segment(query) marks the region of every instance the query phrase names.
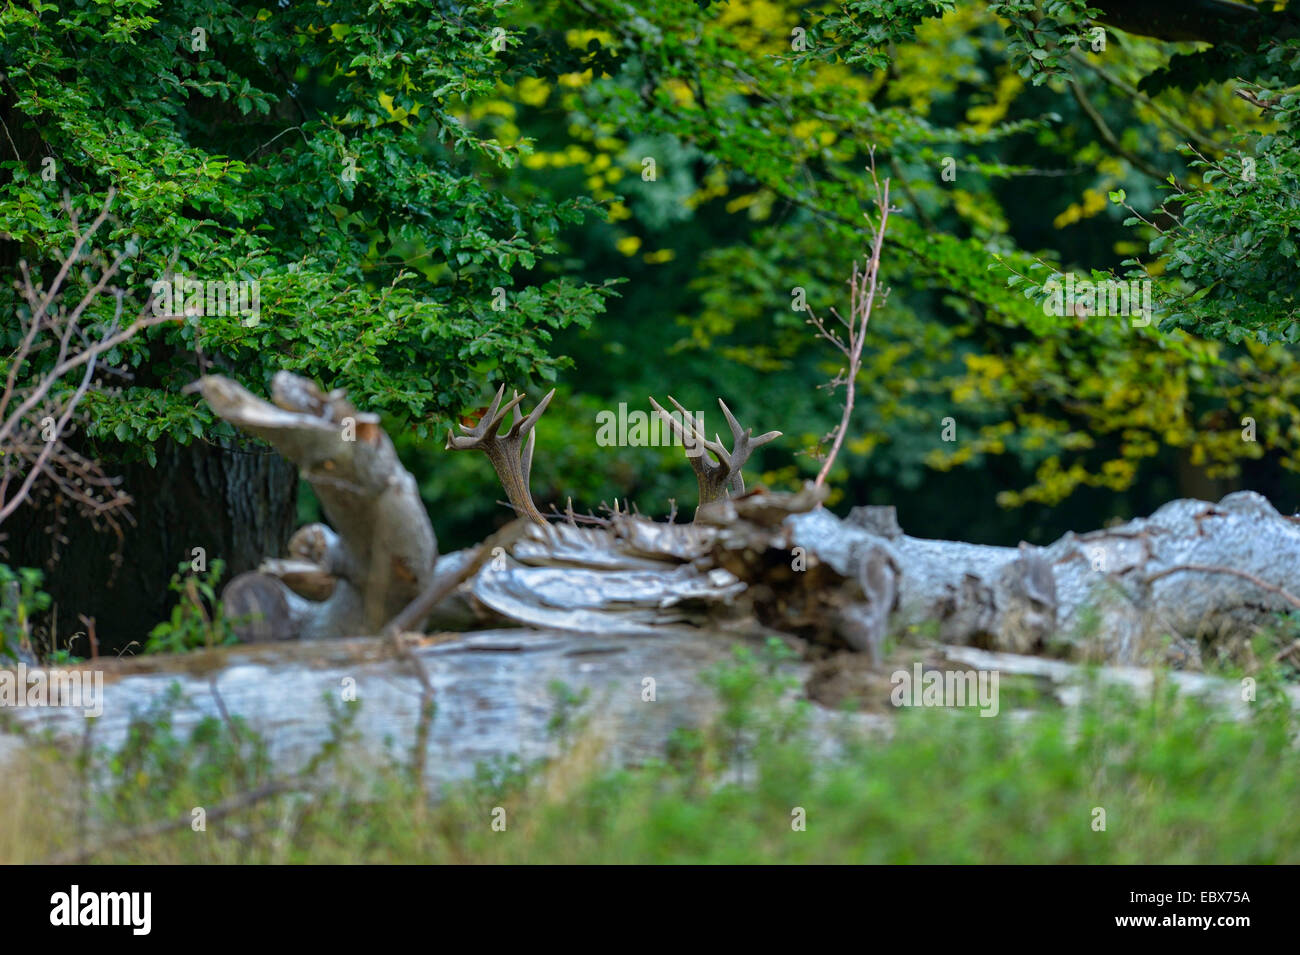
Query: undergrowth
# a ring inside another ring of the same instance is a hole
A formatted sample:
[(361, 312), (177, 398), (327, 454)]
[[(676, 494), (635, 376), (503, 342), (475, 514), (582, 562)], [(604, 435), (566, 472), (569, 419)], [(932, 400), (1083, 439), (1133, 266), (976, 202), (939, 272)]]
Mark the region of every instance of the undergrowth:
[[(718, 698), (718, 716), (708, 725), (680, 729), (660, 758), (635, 767), (611, 767), (589, 722), (590, 701), (561, 683), (550, 686), (556, 716), (549, 724), (558, 755), (529, 765), (512, 756), (480, 764), (474, 776), (425, 794), (411, 772), (409, 742), (395, 741), (384, 754), (359, 758), (355, 723), (360, 703), (333, 702), (329, 738), (299, 776), (277, 778), (266, 740), (240, 720), (203, 719), (182, 734), (172, 714), (186, 704), (176, 693), (137, 717), (125, 744), (113, 752), (67, 750), (33, 740), (0, 781), (0, 863), (69, 858), (135, 863), (337, 863), (341, 862), (696, 863), (797, 862), (856, 863), (1267, 863), (1300, 862), (1300, 816), (1293, 811), (1300, 780), (1294, 715), (1277, 683), (1264, 681), (1244, 720), (1162, 684), (1144, 697), (1098, 682), (1086, 685), (1082, 704), (982, 718), (973, 710), (915, 708), (899, 711), (889, 733), (815, 731), (809, 702), (798, 699), (775, 650), (736, 649), (733, 660), (706, 675)], [(207, 822), (196, 830), (196, 808)]]

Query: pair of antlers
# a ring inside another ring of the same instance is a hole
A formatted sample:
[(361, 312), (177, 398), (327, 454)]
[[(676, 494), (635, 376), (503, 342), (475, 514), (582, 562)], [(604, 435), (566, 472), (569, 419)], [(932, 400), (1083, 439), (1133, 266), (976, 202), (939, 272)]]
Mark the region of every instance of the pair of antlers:
[[(555, 394), (553, 388), (525, 418), (517, 408), (524, 396), (518, 393), (502, 407), (505, 388), (503, 384), (485, 413), (474, 427), (460, 426), (463, 436), (448, 432), (446, 448), (450, 450), (480, 449), (487, 454), (516, 513), (540, 524), (548, 523), (533, 501), (529, 480), (536, 435), (533, 429)], [(718, 437), (708, 440), (701, 422), (669, 395), (669, 400), (681, 416), (680, 422), (650, 397), (652, 408), (685, 445), (688, 459), (697, 477), (700, 505), (745, 492), (742, 471), (754, 449), (782, 435), (774, 430), (753, 438), (751, 429), (743, 429), (722, 400), (717, 400), (733, 436), (733, 446), (729, 452)], [(515, 418), (508, 430), (502, 435), (499, 429), (512, 410)]]

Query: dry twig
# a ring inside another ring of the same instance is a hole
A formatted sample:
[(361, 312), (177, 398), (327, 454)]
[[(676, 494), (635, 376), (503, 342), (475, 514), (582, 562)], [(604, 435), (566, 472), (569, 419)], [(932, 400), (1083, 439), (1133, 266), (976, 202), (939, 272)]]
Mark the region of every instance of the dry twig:
[[(101, 266), (98, 277), (70, 310), (61, 302), (69, 274), (85, 258), (93, 236), (107, 219), (113, 199), (112, 191), (97, 217), (83, 230), (69, 201), (64, 199), (77, 239), (47, 288), (38, 287), (24, 261), (19, 265), (23, 281), (16, 284), (29, 313), (16, 315), (20, 341), (2, 362), (7, 368), (0, 404), (0, 524), (36, 491), (44, 488), (77, 506), (82, 512), (119, 530), (116, 520), (131, 502), (125, 493), (117, 489), (120, 479), (106, 475), (99, 463), (74, 451), (65, 440), (72, 431), (78, 408), (92, 386), (99, 359), (147, 327), (175, 320), (180, 316), (152, 314), (152, 298), (131, 323), (122, 328), (123, 291), (109, 285), (119, 271), (123, 255)], [(81, 319), (104, 293), (116, 298), (114, 318), (102, 327), (87, 330)], [(31, 364), (53, 350), (48, 366), (32, 375)], [(69, 391), (64, 381), (77, 372), (81, 380)]]
[[(846, 319), (833, 307), (830, 312), (842, 327), (847, 339), (841, 336), (840, 329), (828, 325), (809, 308), (809, 323), (816, 329), (818, 336), (829, 342), (848, 359), (848, 369), (842, 369), (827, 387), (833, 389), (842, 385), (846, 388), (845, 404), (839, 424), (826, 438), (833, 442), (815, 480), (815, 486), (823, 485), (845, 438), (855, 402), (857, 376), (861, 369), (861, 357), (868, 325), (876, 302), (881, 253), (889, 215), (898, 210), (890, 206), (889, 194), (890, 180), (877, 178), (873, 146), (869, 168), (875, 192), (875, 204), (879, 218), (873, 229), (871, 250), (864, 269), (855, 263), (852, 277), (849, 281), (850, 293), (850, 316)], [(881, 294), (882, 303), (888, 292), (887, 288)]]

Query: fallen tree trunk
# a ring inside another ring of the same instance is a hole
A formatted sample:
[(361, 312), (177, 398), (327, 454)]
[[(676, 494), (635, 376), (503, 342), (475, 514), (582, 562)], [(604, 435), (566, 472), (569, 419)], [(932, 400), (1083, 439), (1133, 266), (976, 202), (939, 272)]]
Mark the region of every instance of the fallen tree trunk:
[[(590, 730), (604, 740), (608, 758), (625, 764), (660, 756), (674, 728), (704, 724), (713, 710), (714, 696), (701, 679), (703, 670), (728, 658), (731, 642), (696, 630), (661, 631), (614, 638), (554, 631), (518, 629), (406, 640), (409, 655), (396, 653), (391, 642), (367, 638), (220, 648), (181, 655), (97, 661), (93, 668), (104, 671), (103, 712), (91, 729), (91, 743), (115, 752), (125, 741), (132, 720), (149, 712), (177, 686), (181, 694), (172, 714), (173, 732), (181, 739), (204, 717), (238, 717), (267, 740), (271, 760), (280, 774), (297, 773), (330, 737), (331, 703), (360, 702), (353, 728), (359, 739), (349, 758), (365, 766), (383, 757), (388, 739), (395, 755), (406, 760), (419, 739), (429, 788), (473, 775), (477, 762), (516, 755), (526, 763), (554, 753), (559, 745), (547, 725), (557, 709), (551, 685), (558, 680), (575, 693), (589, 691)], [(27, 735), (50, 730), (57, 739), (79, 744), (88, 727), (81, 710), (69, 708), (0, 708), (11, 734)], [(433, 690), (437, 710), (421, 735), (421, 679), (411, 666), (421, 667)], [(645, 699), (645, 678), (654, 679), (654, 699)]]
[[(268, 558), (259, 574), (237, 577), (222, 596), (228, 613), (261, 612), (243, 634), (272, 644), (87, 664), (107, 673), (103, 717), (93, 725), (94, 741), (111, 749), (124, 742), (131, 722), (179, 684), (185, 702), (174, 723), (180, 733), (205, 716), (238, 717), (265, 734), (280, 772), (294, 773), (330, 736), (331, 698), (359, 700), (357, 760), (382, 751), (385, 739), (411, 748), (414, 768), (429, 787), (470, 775), (481, 760), (514, 755), (527, 762), (554, 752), (552, 684), (591, 693), (589, 713), (611, 759), (623, 764), (661, 755), (674, 728), (708, 722), (715, 703), (703, 672), (725, 659), (735, 639), (782, 633), (807, 651), (789, 670), (804, 679), (809, 697), (829, 705), (880, 698), (888, 637), (904, 645), (887, 658), (895, 666), (920, 653), (931, 667), (990, 667), (1068, 682), (1074, 669), (1046, 655), (1124, 665), (1160, 663), (1197, 670), (1203, 651), (1229, 652), (1300, 604), (1293, 581), (1300, 566), (1300, 524), (1248, 491), (1212, 503), (1181, 499), (1118, 527), (1064, 537), (1047, 547), (996, 547), (915, 538), (902, 533), (892, 508), (858, 508), (842, 520), (821, 507), (824, 491), (810, 485), (798, 494), (749, 493), (707, 501), (690, 525), (656, 523), (618, 512), (600, 526), (520, 521), (478, 548), (437, 557), (436, 540), (414, 485), (374, 418), (304, 380), (281, 373), (274, 384), (274, 406), (217, 376), (196, 384), (222, 417), (274, 444), (312, 482), (335, 529), (313, 524), (295, 534), (288, 558)], [(79, 711), (42, 708), (0, 710), (10, 731), (52, 730), (56, 738), (82, 739), (86, 725)], [(509, 622), (525, 628), (429, 638), (410, 633), (429, 612), (436, 623), (464, 628)], [(1235, 692), (1234, 685), (1196, 677), (1188, 688)], [(829, 709), (814, 708), (814, 719), (826, 724), (842, 719)], [(864, 713), (858, 723), (879, 729), (882, 717)], [(13, 748), (18, 737), (0, 732), (0, 748)]]
[(1068, 533), (1046, 548), (1001, 548), (882, 535), (818, 511), (790, 520), (794, 538), (816, 544), (819, 554), (846, 574), (862, 568), (862, 553), (881, 548), (899, 567), (899, 606), (890, 623), (897, 630), (931, 626), (940, 640), (1015, 652), (1041, 652), (1127, 665), (1157, 663), (1198, 668), (1204, 648), (1230, 649), (1277, 622), (1278, 614), (1300, 609), (1300, 601), (1292, 592), (1300, 565), (1300, 520), (1279, 514), (1260, 494), (1237, 491), (1216, 504), (1192, 500), (1171, 501), (1149, 517), (1085, 534)]
[[(91, 724), (79, 709), (47, 707), (0, 708), (0, 768), (38, 741), (52, 740), (73, 750), (88, 745), (114, 753), (126, 742), (133, 722), (167, 707), (172, 735), (184, 740), (202, 719), (237, 720), (268, 743), (268, 755), (281, 779), (298, 773), (331, 737), (331, 723), (341, 703), (359, 703), (345, 755), (350, 764), (366, 769), (392, 757), (421, 768), (427, 791), (471, 777), (482, 763), (518, 756), (523, 765), (558, 754), (563, 747), (550, 723), (560, 705), (554, 684), (587, 699), (576, 713), (608, 764), (628, 765), (662, 757), (674, 729), (707, 726), (718, 712), (717, 695), (702, 675), (730, 658), (735, 636), (692, 628), (663, 628), (614, 636), (520, 629), (406, 639), (402, 653), (389, 641), (366, 638), (219, 648), (185, 654), (102, 660), (64, 672), (103, 672), (102, 715)], [(819, 705), (810, 712), (813, 740), (829, 754), (856, 734), (888, 734), (892, 673), (921, 661), (926, 671), (979, 669), (999, 672), (1004, 690), (1017, 678), (1032, 681), (1066, 705), (1078, 703), (1082, 687), (1097, 679), (1149, 693), (1157, 678), (1150, 670), (1120, 667), (1084, 671), (1077, 663), (938, 645), (927, 650), (899, 648), (883, 668), (855, 665), (867, 657), (847, 652), (815, 663), (794, 662), (781, 665)], [(1162, 677), (1181, 692), (1210, 697), (1241, 716), (1249, 712), (1240, 682), (1171, 672)], [(427, 717), (422, 705), (424, 680), (431, 685), (437, 708)], [(1290, 705), (1300, 707), (1300, 687), (1289, 687)], [(843, 712), (846, 701), (863, 712)]]
[(748, 619), (831, 647), (849, 646), (878, 657), (886, 637), (912, 635), (1018, 653), (1043, 653), (1123, 664), (1158, 663), (1199, 668), (1202, 647), (1240, 643), (1300, 604), (1288, 588), (1300, 569), (1300, 521), (1280, 515), (1259, 494), (1233, 493), (1216, 505), (1190, 500), (1173, 501), (1148, 518), (1085, 534), (1068, 534), (1048, 547), (996, 547), (909, 537), (899, 530), (891, 509), (858, 510), (844, 521), (819, 506), (814, 491), (797, 495), (755, 494), (706, 506), (694, 526), (661, 525), (629, 517), (614, 518), (609, 528), (530, 527), (500, 567), (483, 571), (467, 585), (474, 598), (504, 616), (529, 625), (614, 633), (663, 626), (744, 627)]

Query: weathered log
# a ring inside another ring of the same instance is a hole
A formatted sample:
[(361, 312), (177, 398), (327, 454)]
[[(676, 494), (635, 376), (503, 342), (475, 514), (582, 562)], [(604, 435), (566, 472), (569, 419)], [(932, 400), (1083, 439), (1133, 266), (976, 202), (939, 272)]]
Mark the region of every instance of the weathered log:
[[(700, 677), (706, 668), (728, 658), (732, 642), (698, 630), (664, 630), (617, 637), (519, 629), (427, 638), (406, 637), (407, 647), (432, 685), (437, 710), (425, 738), (426, 782), (432, 787), (472, 775), (478, 761), (516, 755), (526, 762), (555, 753), (558, 745), (547, 728), (556, 707), (551, 685), (559, 680), (576, 693), (589, 689), (589, 730), (604, 740), (608, 758), (626, 763), (663, 756), (665, 743), (675, 727), (704, 725), (713, 711), (715, 696)], [(395, 757), (409, 761), (419, 731), (421, 686), (408, 661), (396, 653), (390, 641), (358, 638), (220, 648), (189, 653), (97, 661), (80, 668), (104, 671), (103, 713), (92, 726), (92, 744), (114, 750), (123, 744), (132, 716), (144, 713), (178, 684), (182, 700), (174, 712), (173, 731), (183, 737), (202, 717), (238, 716), (267, 740), (278, 773), (289, 774), (299, 770), (329, 737), (331, 714), (325, 694), (339, 702), (353, 698), (361, 704), (354, 725), (360, 743), (349, 758), (361, 761), (383, 758), (385, 740), (391, 740)], [(12, 730), (51, 730), (56, 738), (79, 742), (88, 727), (81, 710), (36, 707), (0, 710)], [(645, 678), (655, 680), (654, 699), (645, 699)]]
[[(275, 445), (313, 483), (334, 529), (314, 524), (295, 533), (287, 553), (232, 581), (222, 597), (228, 614), (248, 616), (243, 635), (267, 645), (86, 665), (108, 672), (103, 716), (94, 726), (95, 743), (120, 746), (133, 714), (162, 699), (174, 682), (188, 701), (174, 719), (180, 733), (203, 716), (237, 715), (265, 734), (279, 771), (292, 774), (328, 737), (331, 710), (321, 695), (354, 693), (360, 702), (358, 761), (382, 752), (385, 739), (412, 752), (411, 763), (429, 787), (466, 777), (480, 760), (513, 755), (528, 761), (553, 753), (551, 684), (592, 692), (589, 717), (611, 760), (625, 764), (662, 754), (672, 729), (709, 721), (715, 698), (702, 675), (739, 639), (778, 632), (822, 648), (786, 667), (804, 680), (811, 698), (831, 704), (846, 695), (880, 713), (887, 698), (886, 638), (905, 644), (887, 657), (895, 666), (920, 652), (929, 667), (989, 667), (1044, 676), (1066, 697), (1075, 671), (1067, 664), (1022, 654), (1053, 655), (1125, 665), (1159, 663), (1198, 669), (1201, 650), (1251, 636), (1281, 611), (1300, 609), (1294, 581), (1300, 568), (1300, 521), (1280, 515), (1259, 494), (1237, 492), (1216, 505), (1183, 499), (1118, 527), (1064, 537), (1047, 547), (997, 547), (914, 538), (903, 533), (891, 508), (856, 509), (843, 521), (822, 507), (825, 491), (810, 485), (798, 494), (751, 492), (705, 502), (690, 525), (656, 523), (618, 512), (601, 527), (521, 521), (482, 546), (438, 557), (432, 528), (411, 479), (373, 417), (360, 414), (337, 392), (326, 395), (309, 382), (283, 373), (275, 378), (273, 406), (222, 377), (204, 378), (196, 385), (223, 418)], [(37, 708), (0, 712), (11, 728), (52, 730), (56, 738), (81, 739), (85, 725), (78, 711)], [(439, 624), (469, 628), (506, 620), (526, 628), (431, 638), (408, 634), (430, 610)], [(1197, 677), (1187, 688), (1233, 694), (1231, 684)], [(823, 729), (849, 718), (814, 707)], [(880, 730), (883, 717), (863, 715), (857, 724)], [(1115, 678), (1139, 684), (1138, 671), (1120, 669)], [(0, 725), (0, 751), (15, 747)], [(646, 678), (654, 679), (654, 700), (645, 697)]]
[[(554, 681), (589, 698), (577, 714), (609, 763), (626, 765), (664, 756), (667, 742), (678, 727), (706, 727), (718, 712), (717, 697), (702, 674), (728, 659), (736, 637), (697, 628), (660, 628), (644, 632), (613, 635), (523, 629), (428, 637), (405, 636), (405, 654), (396, 651), (391, 641), (364, 638), (217, 648), (189, 653), (94, 661), (73, 669), (104, 673), (102, 715), (90, 725), (81, 710), (44, 707), (0, 709), (0, 774), (36, 740), (115, 751), (125, 742), (131, 724), (180, 691), (171, 709), (171, 732), (184, 739), (202, 718), (236, 719), (263, 738), (280, 778), (299, 772), (329, 738), (333, 709), (352, 698), (360, 704), (344, 758), (363, 769), (394, 758), (422, 768), (428, 791), (471, 776), (482, 762), (517, 756), (523, 763), (558, 754), (563, 745), (548, 726), (557, 709)], [(1017, 677), (1030, 680), (1068, 706), (1079, 702), (1084, 687), (1096, 679), (1146, 692), (1160, 678), (1181, 692), (1210, 697), (1242, 716), (1250, 712), (1239, 682), (1192, 674), (1123, 667), (1084, 668), (1064, 661), (941, 645), (922, 651), (900, 647), (884, 667), (854, 666), (864, 655), (845, 652), (817, 663), (793, 662), (782, 665), (821, 705), (811, 710), (813, 739), (828, 752), (857, 733), (887, 734), (892, 726), (891, 673), (922, 661), (926, 670), (991, 670), (1001, 674), (1003, 689)], [(421, 731), (422, 678), (411, 669), (418, 664), (431, 686), (437, 710)], [(1300, 686), (1287, 689), (1292, 706), (1300, 707)], [(851, 715), (840, 708), (849, 701), (863, 710)], [(838, 687), (828, 687), (828, 667), (838, 676)]]
[(1277, 613), (1300, 607), (1291, 592), (1300, 567), (1300, 521), (1279, 514), (1262, 495), (1237, 491), (1216, 505), (1192, 500), (1171, 501), (1149, 517), (1085, 534), (1068, 533), (1049, 547), (1016, 549), (878, 535), (837, 520), (822, 510), (790, 518), (791, 534), (847, 576), (856, 568), (863, 548), (882, 548), (901, 568), (898, 610), (890, 622), (895, 631), (934, 625), (941, 640), (1021, 653), (1041, 650), (1121, 664), (1162, 662), (1198, 666), (1200, 645), (1248, 637), (1274, 621)]

